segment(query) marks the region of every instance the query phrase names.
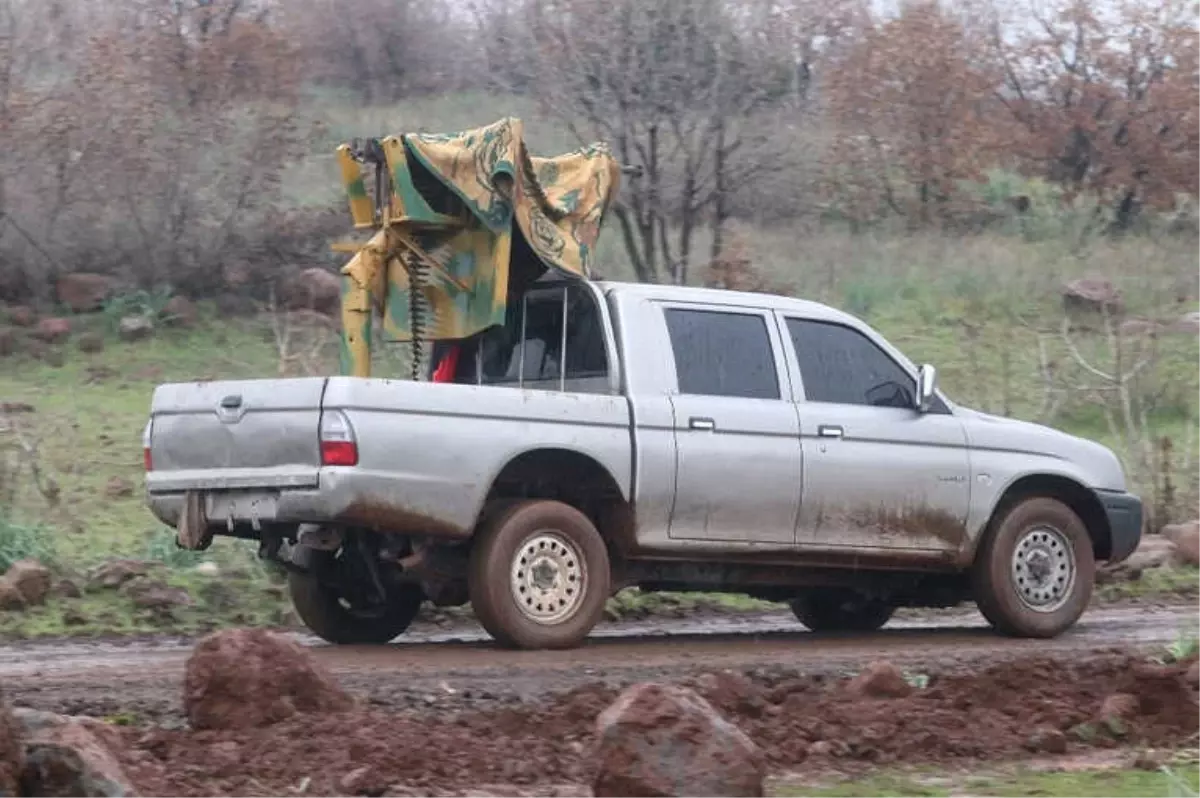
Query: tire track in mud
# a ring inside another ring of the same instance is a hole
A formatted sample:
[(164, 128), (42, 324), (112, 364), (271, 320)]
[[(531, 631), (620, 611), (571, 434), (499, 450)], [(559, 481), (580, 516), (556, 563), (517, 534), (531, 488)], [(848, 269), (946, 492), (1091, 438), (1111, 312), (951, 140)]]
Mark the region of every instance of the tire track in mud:
[[(566, 651), (509, 651), (496, 648), (481, 630), (473, 626), (447, 631), (434, 628), (415, 629), (391, 645), (335, 647), (298, 635), (347, 688), (373, 705), (419, 710), (517, 704), (590, 683), (624, 684), (647, 679), (680, 678), (703, 670), (797, 668), (810, 673), (834, 673), (855, 670), (870, 660), (885, 658), (906, 669), (928, 668), (943, 673), (1032, 656), (1083, 655), (1103, 651), (1157, 648), (1176, 640), (1182, 631), (1196, 632), (1200, 617), (1195, 606), (1098, 608), (1084, 616), (1074, 629), (1052, 640), (1008, 639), (993, 633), (975, 610), (931, 613), (914, 618), (896, 618), (883, 631), (867, 634), (817, 635), (803, 631), (789, 613), (625, 622), (601, 625), (582, 648)], [(15, 703), (68, 713), (100, 715), (126, 712), (170, 722), (179, 719), (179, 694), (191, 640), (178, 638), (16, 643), (0, 648), (0, 684)]]

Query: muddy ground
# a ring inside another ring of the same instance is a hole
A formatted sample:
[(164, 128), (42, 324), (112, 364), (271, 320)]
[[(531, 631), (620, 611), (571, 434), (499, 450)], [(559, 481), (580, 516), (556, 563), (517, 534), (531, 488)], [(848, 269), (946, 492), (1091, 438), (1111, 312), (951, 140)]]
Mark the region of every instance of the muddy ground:
[[(606, 625), (581, 650), (562, 652), (498, 651), (474, 629), (418, 631), (403, 642), (375, 648), (313, 646), (314, 653), (361, 702), (350, 714), (297, 718), (269, 729), (245, 732), (190, 732), (180, 709), (181, 674), (191, 641), (155, 640), (13, 644), (0, 649), (0, 683), (13, 703), (60, 712), (105, 717), (122, 724), (122, 760), (143, 795), (418, 794), (460, 791), (581, 793), (589, 777), (587, 750), (595, 717), (627, 683), (656, 679), (695, 685), (764, 747), (774, 773), (832, 765), (847, 771), (891, 763), (998, 761), (1033, 755), (1026, 747), (1035, 728), (1045, 724), (1068, 734), (1070, 753), (1100, 748), (1148, 746), (1195, 749), (1199, 723), (1195, 691), (1184, 676), (1187, 666), (1160, 666), (1148, 662), (1200, 621), (1195, 607), (1093, 610), (1070, 633), (1051, 641), (1011, 640), (995, 636), (975, 613), (960, 612), (899, 621), (872, 635), (811, 635), (783, 615)], [(899, 665), (918, 688), (910, 698), (884, 700), (853, 697), (844, 688), (845, 677), (880, 657)], [(1138, 697), (1138, 714), (1116, 733), (1092, 723), (1105, 698), (1117, 691)]]

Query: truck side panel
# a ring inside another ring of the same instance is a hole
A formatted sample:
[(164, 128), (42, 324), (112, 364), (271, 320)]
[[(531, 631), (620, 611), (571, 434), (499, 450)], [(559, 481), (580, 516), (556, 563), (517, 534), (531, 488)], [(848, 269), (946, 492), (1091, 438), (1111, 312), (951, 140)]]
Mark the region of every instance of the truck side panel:
[(359, 449), (359, 464), (351, 469), (323, 469), (322, 482), (352, 477), (357, 487), (347, 495), (343, 518), (386, 529), (417, 532), (423, 529), (445, 536), (470, 535), (494, 479), (511, 460), (531, 450), (562, 449), (588, 456), (608, 471), (625, 497), (631, 497), (630, 409), (625, 397), (512, 388), (337, 377), (329, 380), (323, 408), (344, 410), (355, 430)]

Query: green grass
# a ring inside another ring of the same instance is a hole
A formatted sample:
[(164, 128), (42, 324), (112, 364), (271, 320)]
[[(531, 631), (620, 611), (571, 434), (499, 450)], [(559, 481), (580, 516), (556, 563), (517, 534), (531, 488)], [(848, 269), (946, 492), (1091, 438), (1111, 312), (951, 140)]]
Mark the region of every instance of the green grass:
[(1137, 580), (1111, 583), (1097, 586), (1096, 595), (1103, 601), (1116, 601), (1130, 599), (1194, 598), (1200, 594), (1200, 570), (1196, 567), (1172, 567), (1151, 569), (1143, 572), (1141, 578)]
[(968, 774), (920, 772), (886, 772), (832, 784), (812, 785), (781, 784), (771, 793), (776, 796), (811, 796), (815, 798), (835, 798), (859, 796), (945, 796), (960, 795), (983, 796), (1111, 796), (1118, 798), (1137, 796), (1195, 796), (1200, 788), (1200, 779), (1195, 760), (1158, 770), (1144, 770), (1127, 768), (1082, 770), (1038, 771), (1022, 768), (990, 774)]

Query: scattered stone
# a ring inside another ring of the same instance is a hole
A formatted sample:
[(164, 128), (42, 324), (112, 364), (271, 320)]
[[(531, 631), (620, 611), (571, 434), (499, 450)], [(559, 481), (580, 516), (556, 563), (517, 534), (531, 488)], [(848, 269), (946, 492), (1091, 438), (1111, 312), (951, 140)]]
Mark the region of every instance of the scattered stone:
[(151, 570), (163, 567), (160, 563), (149, 562), (127, 559), (112, 559), (92, 568), (87, 574), (87, 588), (91, 590), (118, 589), (129, 580), (147, 575)]
[(50, 570), (39, 562), (31, 559), (15, 561), (0, 579), (0, 581), (13, 586), (20, 594), (27, 605), (39, 605), (44, 603), (51, 588), (52, 578)]
[(34, 310), (27, 306), (20, 305), (10, 307), (7, 312), (8, 322), (17, 327), (30, 327), (34, 325), (36, 321), (36, 314)]
[(1142, 319), (1130, 319), (1123, 322), (1118, 328), (1121, 336), (1130, 338), (1147, 337), (1154, 337), (1161, 333), (1163, 328), (1158, 322)]
[(16, 402), (4, 401), (0, 403), (0, 413), (7, 414), (30, 413), (35, 412), (35, 406), (24, 402)]
[(233, 729), (266, 726), (298, 713), (348, 711), (353, 705), (352, 699), (314, 659), (308, 651), (290, 639), (261, 629), (234, 629), (216, 632), (202, 639), (194, 649), (186, 665), (183, 706), (194, 729)]
[(834, 747), (831, 742), (823, 740), (819, 740), (810, 744), (807, 749), (808, 756), (815, 757), (824, 757), (831, 756), (834, 751)]
[(1097, 720), (1104, 721), (1113, 717), (1122, 720), (1128, 720), (1136, 716), (1139, 711), (1139, 701), (1136, 696), (1126, 693), (1114, 693), (1104, 700), (1097, 716)]
[(162, 315), (164, 323), (170, 326), (189, 327), (194, 326), (198, 320), (199, 314), (194, 304), (187, 298), (177, 294), (169, 300), (163, 308)]
[(71, 323), (69, 319), (58, 317), (51, 317), (39, 320), (33, 332), (35, 338), (46, 343), (57, 343), (63, 341), (69, 337), (71, 332)]
[(11, 708), (3, 694), (0, 692), (0, 796), (16, 796), (20, 794), (19, 783), (24, 764), (24, 751), (21, 741), (20, 725), (14, 716)]
[(2, 579), (0, 579), (0, 611), (15, 611), (24, 610), (26, 606), (26, 602), (20, 591), (14, 585), (10, 584)]
[(64, 275), (59, 278), (56, 285), (56, 293), (58, 301), (76, 313), (81, 313), (99, 310), (112, 292), (116, 281), (110, 276), (92, 273), (80, 272)]
[(82, 591), (77, 583), (71, 579), (63, 578), (58, 581), (54, 587), (54, 594), (60, 597), (73, 599), (82, 597)]
[(193, 570), (197, 573), (204, 576), (213, 577), (220, 575), (220, 566), (215, 562), (207, 560), (196, 565)]
[(1195, 335), (1200, 334), (1200, 311), (1193, 311), (1182, 316), (1171, 324), (1168, 329), (1172, 332), (1184, 334)]
[(206, 760), (214, 775), (221, 776), (227, 776), (236, 773), (241, 767), (241, 745), (235, 741), (227, 740), (214, 743), (208, 747)]
[(28, 795), (65, 796), (136, 796), (137, 792), (110, 747), (120, 744), (117, 735), (103, 723), (91, 719), (70, 717), (32, 710), (21, 709), (14, 712), (24, 734), (25, 765), (22, 774), (23, 785)]
[(743, 714), (753, 717), (761, 715), (765, 708), (766, 703), (751, 681), (742, 674), (729, 670), (724, 670), (719, 672), (702, 674), (696, 681), (696, 688), (705, 699), (722, 711)]
[(162, 580), (141, 576), (125, 582), (120, 589), (121, 593), (131, 598), (136, 607), (155, 610), (169, 610), (177, 607), (192, 606), (194, 602), (186, 590), (168, 585)]
[(1134, 553), (1122, 562), (1104, 566), (1097, 572), (1097, 582), (1102, 584), (1125, 581), (1135, 581), (1141, 578), (1144, 571), (1171, 565), (1177, 558), (1176, 545), (1164, 535), (1144, 535)]
[(0, 327), (0, 357), (9, 357), (17, 354), (21, 347), (22, 336), (15, 327)]
[(129, 480), (119, 476), (111, 476), (107, 482), (105, 488), (105, 495), (109, 498), (124, 498), (132, 496), (134, 492), (134, 484)]
[(122, 341), (131, 342), (145, 339), (153, 333), (154, 329), (153, 321), (145, 316), (128, 316), (121, 319), (118, 324), (118, 336)]
[(79, 336), (76, 342), (78, 350), (85, 353), (94, 354), (103, 351), (104, 347), (104, 338), (100, 333), (94, 332), (85, 332)]
[(1173, 555), (1176, 562), (1188, 565), (1200, 565), (1200, 520), (1195, 520), (1190, 522), (1165, 526), (1162, 531), (1162, 537), (1170, 541), (1174, 545)]
[(643, 683), (628, 688), (597, 718), (597, 740), (593, 755), (595, 770), (592, 786), (595, 796), (659, 795), (664, 796), (720, 795), (733, 796), (760, 796), (764, 794), (765, 759), (761, 751), (742, 731), (725, 719), (697, 693), (678, 686)]
[(369, 764), (354, 769), (342, 776), (338, 782), (338, 788), (341, 795), (353, 796), (358, 795), (380, 795), (386, 790), (387, 786), (380, 778), (377, 772)]
[(1132, 767), (1136, 769), (1148, 771), (1158, 771), (1168, 762), (1168, 758), (1164, 752), (1145, 750), (1139, 752), (1134, 758), (1132, 762)]
[(900, 698), (909, 696), (913, 689), (896, 667), (887, 661), (877, 661), (871, 663), (847, 684), (847, 690), (854, 695), (877, 698)]
[(338, 275), (318, 267), (313, 267), (304, 270), (284, 281), (282, 294), (286, 310), (312, 310), (327, 315), (336, 315), (340, 312), (341, 294), (341, 281)]
[(1089, 277), (1071, 281), (1064, 285), (1062, 291), (1063, 307), (1069, 311), (1074, 310), (1092, 312), (1106, 311), (1114, 315), (1123, 311), (1124, 305), (1122, 294), (1109, 279)]
[(1193, 660), (1185, 674), (1185, 681), (1194, 689), (1200, 689), (1200, 660)]
[(1025, 744), (1025, 748), (1033, 753), (1060, 754), (1066, 753), (1067, 747), (1067, 739), (1065, 734), (1056, 728), (1045, 726), (1041, 726), (1034, 730)]

